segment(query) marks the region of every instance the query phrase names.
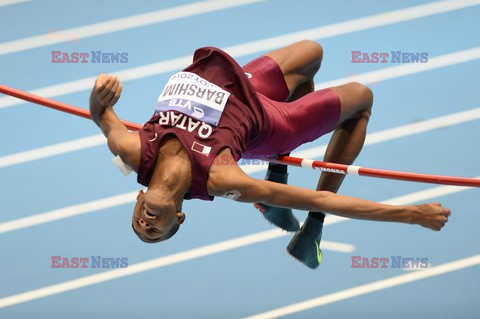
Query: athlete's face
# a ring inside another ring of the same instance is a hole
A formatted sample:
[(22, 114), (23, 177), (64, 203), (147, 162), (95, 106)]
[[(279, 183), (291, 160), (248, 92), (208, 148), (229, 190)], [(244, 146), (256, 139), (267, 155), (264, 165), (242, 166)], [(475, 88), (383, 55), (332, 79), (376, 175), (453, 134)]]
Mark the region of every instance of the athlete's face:
[(178, 230), (179, 226), (183, 223), (185, 216), (183, 212), (179, 212), (179, 205), (175, 205), (173, 202), (162, 200), (161, 194), (155, 194), (153, 191), (144, 193), (143, 191), (139, 191), (132, 219), (132, 226), (134, 231), (141, 240), (150, 243), (159, 242), (171, 238)]

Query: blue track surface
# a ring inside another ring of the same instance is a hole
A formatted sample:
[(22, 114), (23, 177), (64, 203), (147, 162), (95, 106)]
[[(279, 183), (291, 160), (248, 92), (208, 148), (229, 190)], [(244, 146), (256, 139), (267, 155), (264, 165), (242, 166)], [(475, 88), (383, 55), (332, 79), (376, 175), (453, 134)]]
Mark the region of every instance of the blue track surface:
[[(190, 256), (186, 260), (91, 285), (87, 281), (112, 269), (51, 269), (51, 256), (74, 257), (128, 257), (128, 271), (143, 262), (248, 235), (273, 229), (252, 206), (219, 199), (213, 202), (189, 201), (183, 205), (188, 219), (175, 237), (163, 244), (147, 245), (138, 240), (131, 230), (132, 203), (99, 209), (84, 214), (0, 233), (0, 318), (243, 318), (362, 285), (415, 272), (398, 269), (351, 269), (351, 256), (374, 257), (427, 257), (432, 267), (480, 255), (480, 235), (476, 226), (480, 219), (477, 202), (479, 189), (465, 189), (452, 194), (431, 196), (425, 201), (440, 201), (453, 211), (448, 225), (439, 233), (415, 226), (350, 220), (325, 226), (323, 240), (354, 245), (354, 252), (324, 250), (324, 263), (314, 272), (291, 259), (285, 250), (292, 234), (196, 258)], [(100, 35), (0, 55), (0, 83), (25, 90), (33, 90), (95, 76), (102, 71), (111, 73), (191, 55), (197, 47), (211, 45), (223, 48), (424, 4), (431, 1), (303, 1), (269, 0)], [(0, 168), (0, 229), (11, 221), (139, 190), (134, 175), (124, 178), (111, 163), (111, 156), (105, 144), (59, 155)], [(480, 4), (466, 8), (320, 39), (325, 51), (323, 65), (316, 78), (319, 83), (391, 67), (395, 64), (351, 64), (351, 51), (376, 52), (427, 52), (430, 59), (480, 46)], [(479, 318), (480, 267), (474, 266), (368, 293), (285, 314), (284, 318), (403, 318), (408, 315), (423, 318)], [(478, 92), (480, 62), (478, 57), (469, 61), (370, 84), (375, 96), (374, 111), (368, 130), (372, 133), (480, 107)], [(366, 146), (356, 163), (361, 166), (459, 176), (480, 177), (480, 121), (476, 119)], [(0, 6), (0, 44), (44, 34), (54, 37), (57, 31), (192, 3), (188, 1), (79, 1), (39, 0)], [(0, 164), (10, 155), (98, 134), (98, 130), (92, 122), (29, 103), (0, 107)], [(121, 117), (141, 124), (153, 113), (157, 97), (171, 71), (125, 82), (122, 97), (116, 110)], [(381, 201), (438, 187), (431, 185), (348, 176), (341, 190), (341, 194)], [(88, 52), (128, 52), (128, 64), (51, 64), (51, 51)], [(86, 286), (75, 289), (60, 286), (58, 293), (41, 297), (45, 290), (36, 292), (24, 302), (14, 301), (1, 309), (8, 297), (75, 280)], [(291, 168), (290, 184), (315, 188), (318, 172)], [(53, 98), (87, 108), (89, 90), (82, 90)], [(266, 51), (253, 50), (236, 58), (242, 65)], [(306, 150), (328, 143), (328, 136), (300, 148)], [(264, 172), (257, 170), (252, 176), (263, 179)], [(306, 212), (295, 212), (301, 220)]]

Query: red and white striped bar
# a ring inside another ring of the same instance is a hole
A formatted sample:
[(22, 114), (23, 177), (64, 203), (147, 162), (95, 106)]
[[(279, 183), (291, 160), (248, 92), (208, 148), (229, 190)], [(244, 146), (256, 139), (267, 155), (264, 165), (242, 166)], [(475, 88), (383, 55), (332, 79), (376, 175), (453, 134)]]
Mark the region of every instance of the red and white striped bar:
[[(75, 115), (84, 118), (91, 119), (89, 111), (85, 109), (81, 108), (57, 101), (39, 96), (34, 94), (0, 84), (0, 93), (8, 95), (27, 101), (37, 104), (45, 106), (57, 110)], [(131, 130), (138, 130), (143, 126), (132, 122), (121, 120), (127, 128)]]
[(332, 163), (294, 157), (288, 156), (280, 156), (275, 159), (268, 159), (270, 162), (307, 168), (317, 169), (322, 171), (340, 174), (348, 174), (380, 178), (419, 182), (428, 183), (457, 186), (480, 187), (480, 179), (437, 175), (415, 173), (367, 168), (357, 166)]
[[(438, 184), (457, 186), (476, 187), (480, 187), (480, 179), (461, 177), (446, 176), (425, 174), (366, 168), (357, 166), (332, 163), (294, 157), (288, 156), (280, 156), (280, 157), (267, 159), (267, 161), (288, 165), (307, 168), (318, 169), (322, 171), (340, 174), (351, 174), (371, 177), (409, 181)], [(46, 98), (27, 92), (9, 87), (4, 85), (0, 85), (0, 92), (14, 97), (45, 106), (64, 112), (90, 119), (90, 113), (88, 110)], [(131, 130), (139, 130), (142, 126), (136, 123), (122, 120), (126, 127)]]

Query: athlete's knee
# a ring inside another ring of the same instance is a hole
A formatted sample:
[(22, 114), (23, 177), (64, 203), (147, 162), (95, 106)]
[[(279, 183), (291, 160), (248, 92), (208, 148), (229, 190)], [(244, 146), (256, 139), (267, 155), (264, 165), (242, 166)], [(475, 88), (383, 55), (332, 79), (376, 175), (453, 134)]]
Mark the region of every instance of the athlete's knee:
[(302, 42), (305, 49), (311, 57), (312, 65), (313, 67), (314, 65), (315, 72), (319, 70), (323, 57), (324, 51), (322, 46), (317, 42), (310, 40), (303, 40)]
[(360, 83), (356, 82), (352, 82), (348, 84), (353, 93), (358, 101), (359, 113), (366, 113), (371, 114), (374, 99), (374, 95), (371, 89), (368, 87)]
[(295, 51), (301, 53), (301, 57), (304, 61), (302, 67), (296, 71), (307, 77), (308, 80), (312, 80), (316, 73), (319, 69), (321, 65), (323, 57), (323, 50), (322, 46), (318, 43), (314, 41), (310, 40), (302, 40), (294, 44)]
[(323, 57), (323, 47), (317, 42), (310, 40), (304, 39), (297, 43), (305, 50), (309, 52), (312, 56), (316, 57), (316, 59), (321, 61)]

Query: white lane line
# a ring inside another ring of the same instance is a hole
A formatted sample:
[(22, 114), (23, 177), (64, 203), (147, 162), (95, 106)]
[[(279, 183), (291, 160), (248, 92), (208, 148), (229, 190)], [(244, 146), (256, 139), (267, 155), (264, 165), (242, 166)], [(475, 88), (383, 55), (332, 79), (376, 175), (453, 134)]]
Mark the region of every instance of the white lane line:
[(89, 213), (104, 209), (120, 206), (129, 203), (134, 202), (138, 192), (136, 191), (113, 196), (81, 204), (69, 206), (51, 211), (13, 220), (11, 221), (0, 223), (0, 234), (16, 230), (30, 227), (62, 219)]
[(230, 47), (228, 48), (228, 52), (233, 55), (242, 54), (252, 54), (261, 51), (265, 51), (287, 45), (302, 39), (324, 39), (332, 37), (379, 27), (417, 19), (461, 9), (462, 9), (480, 4), (480, 0), (448, 0), (444, 1), (436, 1), (425, 4), (360, 18), (350, 20), (319, 27), (262, 40), (255, 41)]
[(475, 60), (480, 58), (480, 47), (476, 47), (474, 48), (443, 55), (429, 59), (428, 63), (408, 64), (400, 65), (379, 70), (364, 73), (322, 83), (321, 83), (315, 87), (316, 90), (341, 85), (347, 82), (358, 82), (372, 84), (389, 79), (396, 78), (423, 72), (443, 67), (471, 61)]
[(0, 7), (5, 6), (16, 4), (32, 1), (30, 0), (0, 0)]
[(106, 144), (106, 138), (101, 134), (100, 134), (87, 137), (51, 145), (17, 153), (0, 157), (0, 168), (6, 167), (19, 164), (64, 154), (77, 151), (84, 149)]
[[(282, 237), (289, 234), (278, 229), (272, 229), (204, 246), (178, 253), (138, 263), (123, 269), (117, 269), (104, 272), (29, 291), (6, 297), (0, 299), (0, 308), (6, 307), (69, 291), (123, 277), (191, 260), (247, 246)], [(436, 197), (457, 193), (469, 189), (466, 187), (460, 187), (440, 186), (394, 198), (381, 202), (384, 203), (394, 203), (397, 205), (408, 205), (420, 201), (429, 200)], [(324, 225), (330, 225), (348, 220), (350, 219), (328, 215)], [(322, 248), (335, 248), (330, 245), (330, 247), (323, 245)]]
[[(224, 49), (236, 58), (247, 55), (275, 49), (303, 39), (314, 39), (318, 40), (359, 31), (406, 21), (420, 18), (473, 6), (480, 4), (480, 0), (445, 0), (431, 3), (365, 17), (305, 30), (297, 32), (250, 42), (225, 48)], [(191, 62), (191, 55), (182, 57), (115, 72), (114, 72), (123, 82), (134, 80), (169, 72), (173, 72), (186, 66)], [(94, 83), (95, 77), (90, 77), (82, 79), (37, 89), (30, 91), (31, 93), (46, 97), (55, 97), (78, 92), (90, 89)], [(23, 101), (10, 97), (4, 97), (0, 99), (0, 109), (24, 103)]]
[(0, 44), (0, 56), (13, 53), (46, 46), (69, 41), (76, 40), (124, 30), (146, 26), (159, 23), (226, 9), (263, 1), (266, 0), (208, 0), (154, 11), (110, 20), (59, 31), (6, 42)]
[(341, 243), (337, 242), (325, 241), (326, 242), (321, 242), (320, 248), (323, 250), (327, 250), (334, 251), (342, 253), (352, 253), (354, 252), (356, 248), (355, 246), (351, 244)]
[(340, 301), (382, 290), (440, 275), (478, 265), (480, 264), (480, 255), (473, 256), (446, 263), (441, 265), (415, 272), (401, 275), (390, 278), (377, 281), (340, 291), (315, 298), (252, 316), (247, 317), (243, 319), (270, 319), (285, 316)]
[[(279, 229), (272, 230), (250, 235), (244, 236), (205, 246), (166, 256), (135, 264), (123, 269), (118, 269), (84, 277), (54, 285), (7, 297), (0, 299), (0, 309), (21, 303), (76, 289), (107, 281), (112, 280), (163, 267), (215, 254), (234, 249), (285, 236), (287, 235)], [(347, 244), (324, 241), (321, 248), (327, 250), (336, 250), (337, 247), (341, 247), (340, 252), (351, 253), (355, 247)]]
[[(410, 65), (404, 65), (387, 68), (379, 71), (369, 72), (351, 77), (347, 77), (323, 83), (317, 84), (317, 88), (327, 87), (340, 85), (352, 81), (357, 81), (367, 85), (399, 76), (410, 75), (414, 73), (426, 71), (458, 63), (467, 56), (471, 58), (480, 58), (480, 48), (467, 50), (432, 58), (430, 61), (434, 67), (413, 67)], [(63, 154), (86, 148), (100, 145), (106, 143), (102, 134), (92, 136), (36, 149), (17, 153), (0, 157), (0, 168), (46, 158), (51, 156)], [(456, 121), (460, 122), (479, 119), (480, 109), (476, 108), (468, 111), (446, 116), (444, 118), (432, 119), (430, 123), (427, 120), (423, 125), (413, 124), (409, 127), (400, 127), (388, 131), (384, 131), (369, 135), (366, 142), (367, 146), (370, 142), (370, 139), (390, 139), (391, 134), (399, 137), (413, 134), (414, 130), (420, 131), (427, 129), (430, 124), (432, 129), (445, 126)], [(324, 146), (317, 148), (311, 149), (311, 153), (324, 153)], [(308, 158), (313, 157), (307, 153), (300, 157)], [(475, 56), (466, 53), (476, 52)], [(445, 120), (445, 125), (440, 122)]]
[[(97, 210), (117, 206), (135, 201), (136, 196), (136, 192), (130, 192), (128, 193), (63, 208), (22, 218), (0, 223), (0, 234), (33, 226), (56, 220), (96, 211)], [(480, 119), (480, 108), (473, 109), (420, 122), (369, 134), (367, 136), (365, 145), (371, 145), (439, 128), (466, 122), (471, 120)], [(324, 154), (327, 145), (323, 145), (292, 154), (291, 156), (312, 158), (316, 158)], [(248, 174), (252, 174), (266, 169), (266, 165), (241, 165), (240, 167)], [(14, 156), (12, 155), (0, 159), (0, 167), (8, 166)], [(448, 193), (455, 187), (451, 186), (446, 186), (443, 190)], [(98, 136), (99, 142), (103, 139), (103, 135)], [(105, 206), (105, 203), (111, 203), (112, 206)], [(39, 151), (38, 155), (47, 153)], [(459, 191), (464, 188), (458, 187)], [(21, 157), (17, 155), (17, 160)]]

